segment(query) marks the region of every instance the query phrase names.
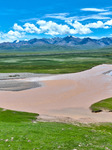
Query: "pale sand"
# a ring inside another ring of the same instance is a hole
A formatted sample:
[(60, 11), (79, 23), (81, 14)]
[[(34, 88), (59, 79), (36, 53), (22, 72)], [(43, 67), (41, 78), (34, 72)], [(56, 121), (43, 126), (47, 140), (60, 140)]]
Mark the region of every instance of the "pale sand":
[[(101, 65), (93, 68), (89, 70), (78, 73), (67, 74), (61, 75), (57, 75), (46, 77), (38, 77), (25, 79), (21, 79), (27, 82), (29, 81), (32, 82), (40, 81), (44, 83), (44, 86), (39, 88), (32, 89), (24, 91), (15, 92), (7, 91), (0, 91), (0, 107), (8, 109), (38, 113), (40, 114), (40, 118), (47, 118), (47, 115), (50, 116), (65, 117), (69, 117), (75, 120), (76, 121), (85, 122), (83, 123), (94, 122), (112, 122), (112, 113), (107, 112), (95, 113), (91, 113), (90, 109), (89, 108), (92, 104), (106, 98), (112, 97), (112, 76), (110, 75), (106, 75), (105, 72), (108, 72), (112, 70), (112, 65)], [(48, 118), (49, 121), (49, 116)]]

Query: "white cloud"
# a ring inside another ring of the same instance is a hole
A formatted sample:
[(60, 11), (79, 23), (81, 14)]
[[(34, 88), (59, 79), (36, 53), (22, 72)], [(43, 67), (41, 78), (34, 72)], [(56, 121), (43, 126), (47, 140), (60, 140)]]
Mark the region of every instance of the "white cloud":
[[(51, 18), (63, 20), (67, 23), (69, 23), (73, 21), (82, 21), (94, 19), (95, 20), (105, 20), (110, 19), (110, 17), (106, 15), (105, 15), (102, 13), (97, 13), (99, 14), (95, 14), (83, 16), (82, 15), (78, 16), (73, 16), (67, 17), (67, 13), (66, 15), (62, 15), (48, 14), (44, 16), (47, 18)], [(106, 13), (108, 12), (103, 12)]]
[(24, 37), (24, 33), (22, 31), (21, 33), (17, 31), (14, 31), (10, 30), (10, 31), (6, 33), (0, 32), (0, 42), (5, 42), (3, 41), (7, 42), (5, 41), (13, 42), (13, 41), (21, 38)]
[(88, 11), (97, 12), (103, 12), (108, 11), (104, 9), (94, 8), (83, 8), (80, 10), (84, 11)]
[(86, 25), (85, 26), (89, 28), (105, 28), (104, 23), (101, 21), (96, 21), (98, 22), (90, 23)]
[(26, 23), (23, 25), (25, 27), (24, 31), (28, 33), (35, 33), (39, 34), (40, 33), (40, 29), (35, 26), (34, 24)]
[(10, 30), (6, 35), (7, 36), (13, 37), (17, 37), (20, 38), (22, 34), (20, 32), (16, 31), (14, 31)]
[(77, 21), (74, 21), (74, 23), (70, 22), (68, 22), (68, 24), (74, 27), (78, 34), (88, 34), (92, 32), (91, 29), (92, 28), (97, 29), (98, 28), (102, 28), (107, 29), (110, 27), (108, 26), (109, 24), (112, 25), (112, 20), (109, 21), (105, 23), (101, 22), (103, 21), (92, 22), (94, 23), (89, 23), (85, 25), (84, 25)]
[(110, 11), (107, 12), (99, 13), (99, 15), (104, 15), (104, 16), (108, 15), (112, 15), (112, 12)]
[[(27, 35), (31, 37), (32, 36), (33, 38), (34, 34), (32, 33), (37, 33), (34, 35), (41, 34), (45, 34), (53, 36), (60, 35), (64, 35), (69, 34), (73, 35), (77, 34), (84, 35), (92, 33), (92, 29), (96, 29), (101, 28), (105, 29), (110, 28), (112, 27), (112, 19), (110, 19), (107, 15), (111, 13), (112, 12), (106, 12), (106, 10), (105, 9), (104, 13), (102, 9), (102, 13), (98, 13), (101, 12), (101, 9), (96, 11), (99, 12), (96, 14), (84, 16), (76, 16), (70, 17), (66, 16), (70, 14), (66, 13), (50, 14), (45, 15), (47, 16), (45, 17), (53, 18), (57, 19), (64, 20), (65, 23), (63, 24), (57, 23), (53, 21), (38, 20), (36, 23), (36, 24), (29, 23), (27, 22), (23, 25), (19, 25), (16, 23), (14, 24), (13, 29), (6, 33), (0, 32), (0, 42), (7, 41), (13, 42), (12, 41), (24, 38), (26, 38)], [(85, 20), (89, 20), (87, 19), (94, 19), (99, 20), (95, 22), (91, 22), (87, 24), (85, 24), (81, 23)], [(104, 19), (109, 19), (106, 22), (102, 21)], [(91, 12), (94, 9), (95, 11), (96, 8), (92, 8)], [(87, 9), (88, 9), (89, 12), (89, 8), (84, 8)]]
[(38, 33), (39, 34), (40, 33), (40, 29), (38, 28), (33, 24), (29, 23), (25, 23), (23, 26), (23, 27), (19, 25), (16, 23), (15, 23), (13, 27), (14, 30), (17, 31), (31, 33)]
[(45, 25), (46, 23), (46, 21), (42, 20), (37, 21), (37, 24), (40, 25)]
[(107, 16), (103, 16), (99, 14), (95, 15), (82, 16), (77, 19), (79, 21), (92, 20), (90, 19), (97, 20), (106, 20), (111, 18)]
[(64, 16), (70, 15), (68, 14), (70, 13), (54, 13), (52, 14), (48, 14), (44, 15), (47, 17), (50, 16), (48, 17), (52, 16), (50, 17), (55, 16), (61, 16), (59, 17)]
[(73, 26), (78, 34), (88, 34), (92, 32), (89, 28), (84, 25), (83, 26), (80, 22), (76, 21), (73, 23), (68, 23), (72, 26)]
[(110, 21), (105, 22), (105, 26), (106, 25), (112, 26), (112, 20), (108, 20)]
[(66, 25), (58, 24), (52, 21), (49, 21), (47, 22), (43, 20), (39, 20), (38, 22), (37, 20), (37, 24), (41, 26), (38, 28), (42, 31), (41, 32), (46, 34), (53, 35), (57, 35), (61, 34), (59, 35), (70, 34), (76, 34), (77, 32), (77, 31), (73, 29), (69, 29), (71, 28), (67, 26), (69, 25)]
[(67, 15), (69, 15), (69, 13), (55, 13), (51, 14), (46, 14), (45, 17), (48, 18), (55, 18), (56, 19), (65, 20)]
[(38, 26), (39, 24), (39, 28), (37, 28), (34, 24), (26, 23), (22, 26), (24, 27), (17, 25), (19, 24), (14, 24), (13, 30), (14, 29), (16, 31), (22, 32), (24, 31), (26, 33), (31, 33), (29, 34), (36, 33), (38, 34), (43, 33), (48, 34), (53, 36), (56, 35), (74, 34), (88, 34), (92, 32), (89, 28), (89, 26), (85, 26), (80, 23), (77, 21), (76, 20), (73, 24), (72, 21), (73, 20), (69, 20), (67, 23), (73, 27), (71, 28), (67, 25), (66, 24), (62, 25), (63, 24), (57, 24), (56, 22), (50, 21), (46, 22), (45, 20), (38, 20), (37, 23)]
[(32, 21), (36, 21), (40, 18), (28, 18), (30, 19), (26, 19), (18, 20), (21, 22), (28, 22)]
[(14, 30), (19, 31), (24, 31), (24, 30), (21, 26), (16, 23), (15, 23), (13, 27)]
[[(64, 20), (68, 25), (70, 25), (75, 28), (75, 32), (79, 34), (88, 34), (92, 32), (90, 29), (93, 28), (97, 29), (98, 28), (103, 28), (108, 29), (109, 27), (107, 23), (107, 25), (103, 23), (104, 22), (100, 20), (106, 20), (111, 18), (109, 16), (105, 16), (108, 14), (106, 13), (110, 14), (110, 12), (104, 12), (107, 11), (103, 9), (91, 8), (91, 11), (103, 12), (103, 13), (94, 14), (85, 16), (79, 16), (67, 17), (63, 15), (64, 16), (62, 16), (51, 14), (46, 15), (46, 17), (58, 19)], [(84, 25), (82, 24), (78, 21), (92, 20), (90, 19), (99, 20), (96, 22), (91, 23)], [(90, 8), (86, 8), (83, 10), (90, 10)]]

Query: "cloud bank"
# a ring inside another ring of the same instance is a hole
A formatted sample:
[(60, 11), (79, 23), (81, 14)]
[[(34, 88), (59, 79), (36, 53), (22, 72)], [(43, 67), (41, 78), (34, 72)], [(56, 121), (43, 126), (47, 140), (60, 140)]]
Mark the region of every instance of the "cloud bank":
[[(0, 32), (0, 42), (9, 41), (11, 42), (18, 39), (23, 39), (27, 37), (28, 36), (34, 35), (34, 34), (38, 36), (39, 35), (48, 35), (52, 37), (54, 36), (63, 35), (88, 35), (92, 33), (94, 33), (95, 29), (108, 29), (112, 28), (112, 20), (110, 16), (111, 14), (112, 16), (112, 12), (106, 9), (92, 8), (83, 8), (79, 11), (86, 12), (93, 12), (92, 14), (79, 16), (70, 16), (70, 13), (61, 13), (47, 14), (42, 18), (44, 19), (38, 19), (38, 21), (37, 22), (35, 18), (35, 23), (33, 22), (32, 24), (32, 19), (26, 20), (25, 20), (26, 22), (21, 24), (15, 23), (14, 24), (12, 28), (12, 29), (5, 33), (4, 32)], [(54, 19), (56, 20), (53, 20)]]
[(108, 11), (104, 9), (92, 8), (83, 8), (80, 10), (84, 11), (88, 11), (97, 12), (103, 12)]

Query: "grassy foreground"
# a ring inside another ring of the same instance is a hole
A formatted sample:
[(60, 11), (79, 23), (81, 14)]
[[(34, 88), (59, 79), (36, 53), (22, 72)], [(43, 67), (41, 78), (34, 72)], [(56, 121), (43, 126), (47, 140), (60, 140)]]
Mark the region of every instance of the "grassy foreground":
[(111, 111), (112, 113), (112, 98), (108, 98), (108, 99), (103, 100), (92, 105), (90, 108), (92, 111), (93, 112), (100, 112), (104, 110)]
[(112, 129), (112, 124), (87, 125), (80, 124), (74, 125), (59, 123), (43, 122), (32, 122), (32, 120), (34, 121), (38, 115), (38, 114), (27, 113), (21, 112), (12, 111), (8, 110), (0, 109), (0, 149), (3, 150), (55, 150), (90, 150), (88, 149), (95, 150), (111, 150), (112, 148), (112, 132), (111, 127)]

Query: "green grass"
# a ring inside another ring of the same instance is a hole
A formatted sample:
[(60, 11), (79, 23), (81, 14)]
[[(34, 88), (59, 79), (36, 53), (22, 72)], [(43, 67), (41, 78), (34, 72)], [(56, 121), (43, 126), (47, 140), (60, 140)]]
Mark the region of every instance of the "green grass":
[(46, 122), (46, 123), (39, 122), (35, 124), (31, 123), (27, 124), (28, 123), (19, 123), (21, 124), (13, 123), (6, 123), (8, 124), (1, 123), (0, 126), (0, 148), (3, 150), (37, 150), (35, 149), (44, 150), (71, 150), (75, 149), (80, 150), (89, 150), (87, 149), (96, 150), (112, 149), (112, 140), (111, 142), (112, 136), (112, 130), (111, 132), (112, 125), (109, 124), (105, 125), (96, 126), (91, 125), (90, 127), (82, 125), (78, 126), (59, 123), (50, 123)]
[(103, 149), (111, 150), (112, 148), (112, 124), (107, 123), (94, 125), (95, 124), (86, 125), (77, 123), (76, 125), (66, 124), (62, 123), (44, 122), (32, 122), (32, 120), (35, 120), (38, 115), (38, 114), (29, 113), (23, 112), (12, 111), (8, 110), (0, 109), (0, 149), (3, 150), (55, 150), (74, 150), (72, 149), (81, 150), (105, 150)]
[(49, 52), (43, 53), (39, 53), (41, 54), (35, 53), (20, 53), (0, 54), (0, 73), (6, 73), (17, 72), (15, 73), (22, 72), (43, 73), (55, 74), (66, 73), (73, 73), (83, 71), (91, 68), (97, 65), (104, 64), (104, 63), (108, 64), (112, 64), (112, 51), (105, 51), (107, 50), (99, 52), (100, 51), (79, 51), (69, 52), (51, 53), (47, 53)]
[(93, 112), (100, 112), (104, 110), (108, 111), (112, 111), (112, 98), (108, 98), (108, 99), (103, 100), (92, 105), (90, 108), (92, 111)]
[(0, 108), (0, 122), (17, 122), (15, 123), (20, 122), (18, 123), (23, 122), (28, 122), (35, 121), (37, 118), (38, 114), (33, 113), (21, 112), (9, 110), (7, 110)]

